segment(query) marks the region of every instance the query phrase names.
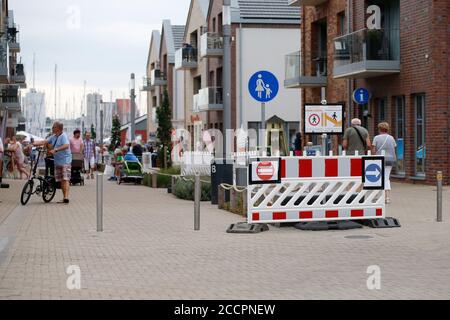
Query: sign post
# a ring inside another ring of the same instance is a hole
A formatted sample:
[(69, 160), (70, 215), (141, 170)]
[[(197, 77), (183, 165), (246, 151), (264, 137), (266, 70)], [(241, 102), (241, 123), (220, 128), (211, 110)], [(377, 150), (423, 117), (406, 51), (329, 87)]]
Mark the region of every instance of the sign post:
[(261, 147), (265, 144), (266, 122), (266, 103), (272, 101), (278, 95), (279, 87), (279, 82), (275, 75), (271, 72), (262, 70), (257, 72), (253, 74), (249, 81), (248, 88), (250, 94), (256, 101), (261, 102), (261, 128), (260, 132), (259, 143)]

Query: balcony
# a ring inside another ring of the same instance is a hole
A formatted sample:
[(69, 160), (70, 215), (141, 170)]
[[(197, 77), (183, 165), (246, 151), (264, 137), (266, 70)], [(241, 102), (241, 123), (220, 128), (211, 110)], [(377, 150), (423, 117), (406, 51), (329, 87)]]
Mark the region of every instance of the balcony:
[(288, 5), (292, 6), (296, 6), (299, 7), (304, 5), (307, 6), (317, 6), (324, 3), (328, 1), (329, 0), (288, 0)]
[(327, 62), (326, 53), (317, 54), (319, 53), (305, 53), (305, 62), (303, 65), (301, 54), (299, 51), (286, 56), (285, 71), (285, 82), (284, 84), (286, 88), (304, 88), (327, 87)]
[(13, 84), (18, 84), (20, 88), (24, 89), (27, 87), (26, 83), (26, 79), (24, 71), (24, 65), (20, 63), (16, 65), (16, 69), (14, 74), (11, 75), (11, 82), (15, 83)]
[(143, 81), (143, 85), (141, 89), (141, 91), (144, 91), (149, 92), (154, 90), (154, 87), (151, 86), (151, 82), (150, 78), (144, 78)]
[(198, 94), (193, 96), (193, 112), (197, 113), (205, 111), (218, 111), (223, 110), (223, 89), (219, 87), (211, 87), (205, 88), (200, 90)]
[(5, 41), (1, 41), (0, 44), (0, 84), (8, 84), (9, 82), (10, 71), (9, 70), (9, 47), (7, 42)]
[(200, 55), (202, 58), (207, 57), (219, 57), (223, 56), (223, 38), (220, 34), (214, 33), (205, 33), (201, 36), (201, 40)]
[(198, 51), (196, 48), (192, 47), (189, 47), (185, 48), (181, 48), (175, 52), (175, 67), (177, 70), (182, 69), (193, 69), (197, 68), (198, 64)]
[(0, 109), (7, 109), (10, 111), (20, 111), (21, 109), (21, 105), (20, 101), (21, 101), (20, 93), (18, 89), (18, 86), (10, 86), (5, 89), (1, 90), (0, 105)]
[(334, 68), (333, 72), (334, 78), (367, 78), (395, 74), (400, 73), (399, 30), (372, 30), (364, 29), (359, 31), (339, 37), (334, 40)]
[(18, 34), (19, 32), (17, 28), (15, 27), (11, 28), (8, 28), (7, 35), (7, 39), (9, 44), (9, 48), (11, 52), (18, 53), (21, 51), (20, 46)]
[(151, 86), (163, 86), (167, 85), (167, 78), (165, 74), (165, 73), (158, 69), (155, 69), (151, 71), (151, 83), (150, 81)]

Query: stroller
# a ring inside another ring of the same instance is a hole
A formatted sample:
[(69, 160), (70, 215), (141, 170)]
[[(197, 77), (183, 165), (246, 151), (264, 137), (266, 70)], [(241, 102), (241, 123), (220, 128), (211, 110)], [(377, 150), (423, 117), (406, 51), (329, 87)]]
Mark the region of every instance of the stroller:
[(73, 154), (72, 157), (71, 173), (71, 177), (70, 184), (73, 185), (77, 185), (84, 186), (84, 178), (82, 174), (84, 163), (83, 155), (81, 154)]
[(117, 178), (117, 182), (119, 185), (124, 182), (134, 182), (136, 185), (141, 183), (143, 179), (143, 169), (141, 164), (136, 156), (135, 156), (130, 152), (125, 155), (124, 160), (124, 164), (120, 172), (120, 176)]

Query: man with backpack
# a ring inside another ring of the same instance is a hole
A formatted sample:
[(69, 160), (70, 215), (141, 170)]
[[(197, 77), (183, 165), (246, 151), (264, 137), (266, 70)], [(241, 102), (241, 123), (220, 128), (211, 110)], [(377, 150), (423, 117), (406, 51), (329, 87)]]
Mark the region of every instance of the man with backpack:
[(343, 147), (347, 155), (355, 155), (355, 152), (358, 151), (359, 155), (365, 155), (368, 150), (371, 150), (372, 145), (370, 139), (369, 132), (365, 128), (361, 126), (361, 119), (356, 118), (351, 121), (352, 126), (347, 129), (344, 134), (343, 141)]

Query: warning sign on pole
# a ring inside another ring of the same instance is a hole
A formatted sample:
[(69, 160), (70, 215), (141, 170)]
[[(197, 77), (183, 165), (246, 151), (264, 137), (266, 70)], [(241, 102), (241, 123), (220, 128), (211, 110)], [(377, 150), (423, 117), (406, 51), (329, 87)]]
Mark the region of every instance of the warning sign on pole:
[(273, 157), (271, 160), (265, 161), (261, 159), (255, 159), (250, 161), (249, 168), (249, 184), (266, 184), (281, 183), (281, 171), (280, 160), (273, 160)]
[(344, 128), (344, 106), (341, 104), (329, 104), (325, 105), (319, 104), (306, 104), (304, 112), (304, 126), (305, 134), (343, 134)]

